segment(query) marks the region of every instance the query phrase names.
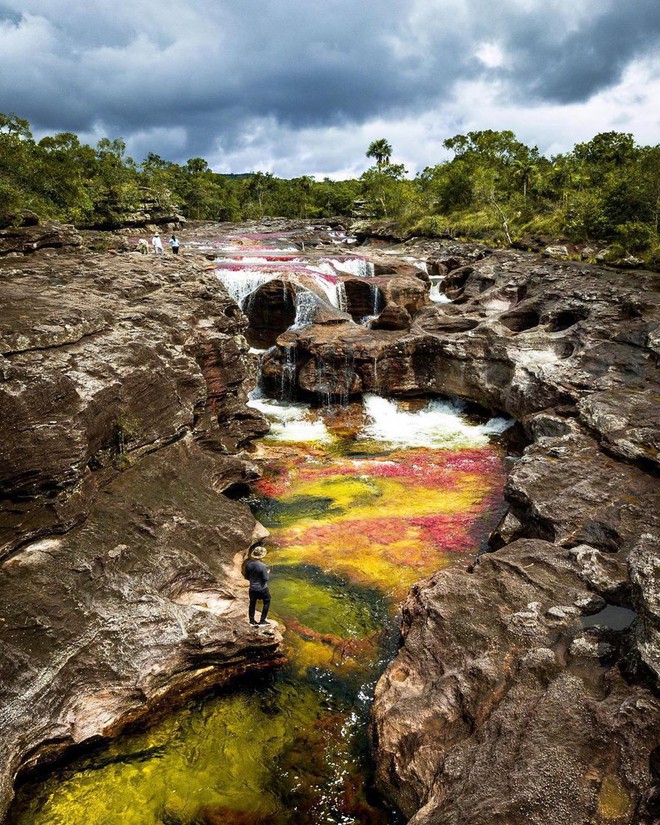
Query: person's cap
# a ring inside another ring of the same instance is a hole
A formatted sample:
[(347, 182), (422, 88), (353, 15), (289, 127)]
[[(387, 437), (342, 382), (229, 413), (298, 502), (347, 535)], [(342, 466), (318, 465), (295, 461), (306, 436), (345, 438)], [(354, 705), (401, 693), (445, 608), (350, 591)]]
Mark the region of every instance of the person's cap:
[(255, 547), (251, 549), (250, 553), (250, 557), (257, 559), (264, 558), (267, 554), (267, 549), (261, 545)]

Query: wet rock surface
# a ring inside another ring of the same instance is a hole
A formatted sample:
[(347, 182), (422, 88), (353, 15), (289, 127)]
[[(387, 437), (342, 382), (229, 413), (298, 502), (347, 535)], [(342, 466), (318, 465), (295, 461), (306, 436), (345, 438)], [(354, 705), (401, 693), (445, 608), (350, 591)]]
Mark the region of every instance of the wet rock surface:
[[(482, 556), (472, 573), (453, 569), (414, 589), (405, 608), (403, 648), (378, 685), (374, 713), (379, 785), (414, 823), (488, 824), (657, 823), (658, 817), (657, 729), (660, 724), (658, 610), (658, 488), (657, 277), (644, 273), (638, 282), (594, 267), (553, 263), (506, 252), (464, 265), (446, 277), (455, 303), (423, 310), (415, 317), (411, 334), (386, 346), (397, 347), (406, 390), (412, 373), (426, 389), (460, 395), (521, 419), (530, 443), (512, 467), (505, 492), (510, 508), (490, 541), (495, 552)], [(579, 618), (608, 606), (633, 609), (635, 620), (626, 630), (603, 624), (585, 628)], [(473, 323), (462, 330), (458, 321)]]
[(0, 461), (0, 521), (2, 528), (0, 651), (0, 819), (9, 804), (16, 775), (77, 745), (115, 734), (123, 725), (254, 667), (270, 666), (279, 660), (280, 633), (256, 634), (246, 622), (247, 596), (239, 566), (244, 553), (265, 534), (246, 506), (223, 495), (223, 491), (257, 478), (257, 470), (243, 451), (253, 437), (268, 430), (264, 418), (245, 406), (246, 392), (254, 383), (254, 362), (243, 334), (247, 320), (201, 261), (86, 254), (51, 255), (45, 250), (22, 260), (7, 258), (0, 263), (0, 412), (3, 422), (3, 449)]
[[(450, 570), (415, 588), (405, 608), (403, 646), (378, 685), (373, 713), (378, 786), (414, 823), (537, 825), (655, 823), (660, 816), (658, 754), (660, 655), (658, 612), (658, 417), (658, 325), (660, 317), (657, 275), (623, 273), (539, 255), (419, 240), (386, 251), (380, 244), (366, 250), (379, 267), (385, 256), (422, 260), (450, 302), (411, 306), (410, 323), (397, 322), (401, 307), (385, 306), (383, 329), (310, 326), (284, 335), (264, 359), (264, 375), (273, 389), (280, 385), (286, 347), (286, 366), (299, 395), (309, 400), (344, 399), (366, 390), (403, 397), (432, 393), (458, 395), (491, 410), (502, 410), (522, 421), (527, 445), (512, 467), (505, 493), (510, 507), (490, 540), (493, 552), (481, 557), (473, 572)], [(608, 626), (609, 614), (623, 608), (634, 611), (631, 626)], [(579, 617), (595, 614), (596, 627), (585, 627)]]

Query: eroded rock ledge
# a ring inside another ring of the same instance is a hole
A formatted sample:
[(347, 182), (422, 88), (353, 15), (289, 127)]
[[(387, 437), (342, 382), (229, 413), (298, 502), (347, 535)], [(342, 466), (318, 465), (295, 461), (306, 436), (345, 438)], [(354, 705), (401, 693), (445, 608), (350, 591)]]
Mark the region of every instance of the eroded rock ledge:
[[(264, 364), (266, 379), (276, 386), (288, 364), (290, 384), (305, 398), (344, 397), (369, 390), (401, 397), (432, 393), (458, 395), (493, 410), (504, 410), (521, 422), (528, 445), (512, 467), (506, 490), (509, 509), (492, 538), (493, 553), (482, 556), (472, 572), (449, 570), (414, 588), (405, 607), (401, 650), (378, 684), (373, 713), (378, 786), (417, 825), (650, 825), (660, 818), (660, 751), (658, 747), (660, 663), (660, 497), (658, 493), (659, 306), (658, 277), (649, 272), (624, 273), (517, 252), (418, 240), (389, 250), (377, 246), (368, 253), (381, 264), (387, 256), (425, 260), (429, 273), (445, 277), (441, 287), (452, 303), (427, 304), (413, 312), (408, 330), (318, 325), (284, 334)], [(632, 625), (614, 629), (622, 614)]]
[(241, 448), (268, 428), (264, 420), (245, 406), (246, 384), (253, 380), (254, 366), (243, 335), (245, 319), (214, 277), (191, 261), (38, 252), (23, 260), (7, 258), (0, 263), (0, 414), (3, 424), (3, 451), (0, 460), (0, 600), (3, 606), (0, 632), (0, 820), (9, 806), (15, 775), (76, 745), (115, 734), (123, 725), (181, 697), (280, 660), (280, 635), (255, 632), (245, 621), (245, 584), (240, 576), (240, 560), (249, 546), (265, 534), (246, 506), (221, 494), (230, 487), (255, 479), (257, 471)]

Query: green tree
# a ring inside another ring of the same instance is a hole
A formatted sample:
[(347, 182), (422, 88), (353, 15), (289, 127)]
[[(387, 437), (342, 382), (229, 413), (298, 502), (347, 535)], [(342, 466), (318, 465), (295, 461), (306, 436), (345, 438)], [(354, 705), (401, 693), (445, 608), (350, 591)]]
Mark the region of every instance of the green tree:
[(366, 157), (375, 159), (378, 168), (389, 165), (392, 153), (392, 146), (386, 139), (382, 138), (373, 141), (369, 146), (366, 153)]

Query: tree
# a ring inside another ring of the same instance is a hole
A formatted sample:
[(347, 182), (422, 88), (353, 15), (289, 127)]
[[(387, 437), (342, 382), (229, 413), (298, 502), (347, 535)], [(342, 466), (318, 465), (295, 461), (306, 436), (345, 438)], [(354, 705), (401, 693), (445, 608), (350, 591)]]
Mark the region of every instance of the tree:
[(392, 146), (385, 138), (375, 140), (370, 144), (366, 153), (366, 157), (375, 159), (376, 163), (379, 168), (389, 164), (392, 153)]

